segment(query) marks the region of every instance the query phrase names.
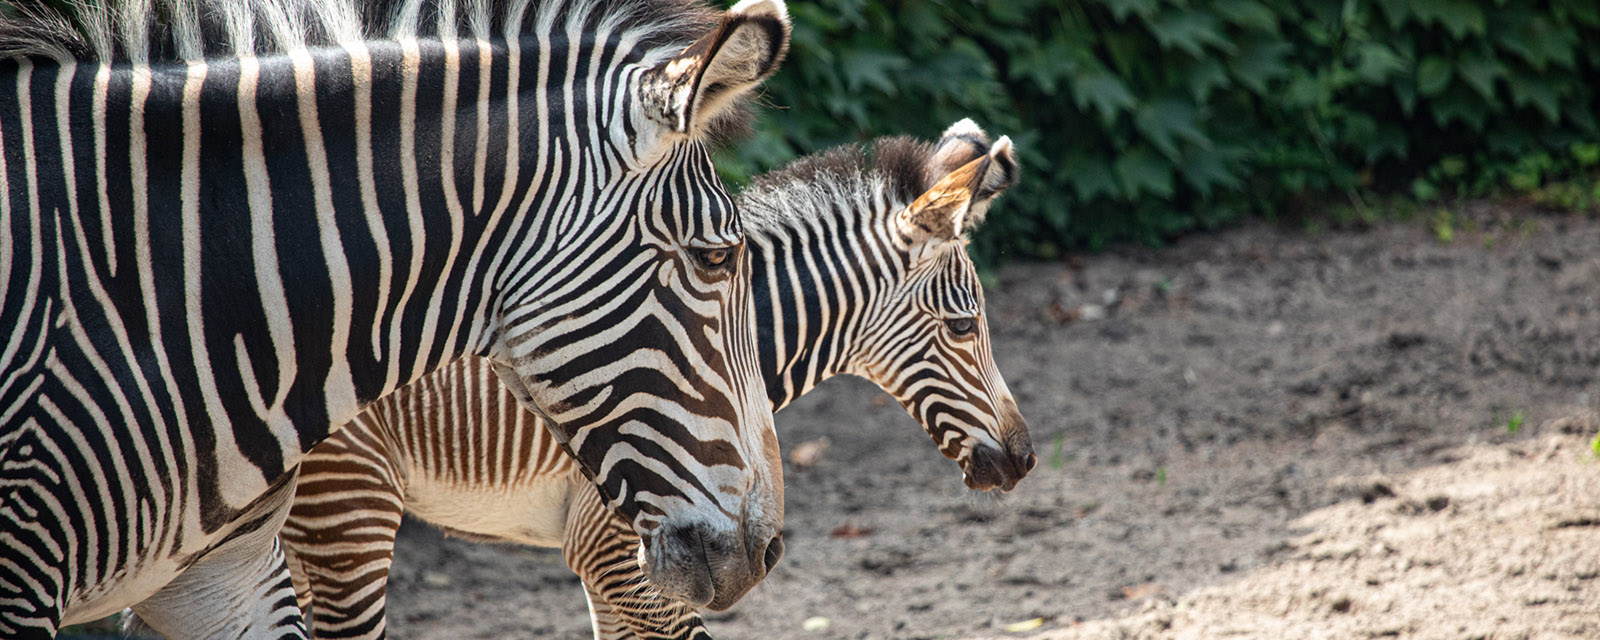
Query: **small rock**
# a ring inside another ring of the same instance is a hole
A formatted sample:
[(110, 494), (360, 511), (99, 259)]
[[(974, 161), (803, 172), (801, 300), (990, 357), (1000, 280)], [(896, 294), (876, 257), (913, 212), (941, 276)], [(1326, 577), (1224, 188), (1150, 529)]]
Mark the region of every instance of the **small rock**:
[(790, 462), (798, 469), (802, 470), (812, 468), (821, 461), (824, 452), (828, 449), (830, 442), (826, 436), (818, 439), (801, 443), (792, 449), (789, 456)]
[(452, 585), (452, 579), (447, 575), (443, 573), (431, 571), (423, 572), (422, 578), (422, 582), (427, 586), (435, 588), (443, 588)]
[(1150, 582), (1140, 584), (1122, 587), (1122, 595), (1125, 600), (1136, 600), (1153, 596), (1160, 595), (1165, 593), (1165, 587), (1158, 583)]
[(809, 632), (819, 632), (826, 631), (830, 626), (831, 622), (829, 618), (821, 616), (814, 616), (806, 619), (802, 624), (802, 630)]

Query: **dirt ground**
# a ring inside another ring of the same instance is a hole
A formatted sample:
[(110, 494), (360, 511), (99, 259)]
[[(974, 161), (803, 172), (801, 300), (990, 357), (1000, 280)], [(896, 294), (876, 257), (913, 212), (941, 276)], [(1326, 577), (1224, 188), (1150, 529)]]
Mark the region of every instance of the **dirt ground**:
[[(1591, 448), (1600, 420), (1600, 218), (1473, 204), (1448, 244), (1418, 221), (1312, 234), (1257, 224), (1156, 249), (1126, 248), (1058, 263), (1006, 267), (987, 295), (997, 358), (1032, 429), (1042, 463), (1011, 495), (971, 494), (913, 421), (867, 383), (851, 379), (831, 382), (778, 416), (784, 447), (826, 437), (832, 445), (812, 470), (787, 469), (786, 556), (772, 576), (731, 611), (709, 616), (711, 631), (725, 638), (1600, 638), (1600, 464)], [(449, 540), (427, 526), (409, 522), (402, 532), (391, 590), (391, 632), (396, 638), (590, 637), (581, 591), (554, 552)], [(851, 526), (868, 535), (834, 535)]]

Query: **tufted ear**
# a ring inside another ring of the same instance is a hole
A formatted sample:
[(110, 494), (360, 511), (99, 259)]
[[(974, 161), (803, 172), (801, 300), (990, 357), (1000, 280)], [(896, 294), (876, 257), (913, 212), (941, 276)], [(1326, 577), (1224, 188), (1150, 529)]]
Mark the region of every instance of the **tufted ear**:
[[(897, 220), (901, 233), (913, 244), (956, 240), (981, 222), (994, 198), (1017, 182), (1018, 169), (1013, 148), (1008, 137), (1003, 136), (991, 146), (980, 130), (967, 119), (948, 130), (930, 159), (928, 169), (930, 176), (938, 176), (934, 185), (898, 214)], [(945, 168), (959, 161), (965, 162), (951, 169)]]
[(787, 49), (790, 31), (790, 21), (783, 0), (743, 0), (727, 11), (718, 27), (672, 58), (644, 72), (640, 77), (639, 86), (644, 116), (668, 132), (693, 136), (704, 132), (713, 122), (736, 108), (736, 100), (775, 72)]
[(929, 181), (936, 182), (978, 157), (987, 155), (992, 162), (974, 189), (971, 209), (965, 219), (963, 231), (969, 231), (982, 222), (993, 199), (1001, 193), (1017, 184), (1020, 174), (1014, 149), (1006, 136), (991, 145), (986, 133), (970, 119), (963, 119), (949, 127), (941, 137), (927, 166)]

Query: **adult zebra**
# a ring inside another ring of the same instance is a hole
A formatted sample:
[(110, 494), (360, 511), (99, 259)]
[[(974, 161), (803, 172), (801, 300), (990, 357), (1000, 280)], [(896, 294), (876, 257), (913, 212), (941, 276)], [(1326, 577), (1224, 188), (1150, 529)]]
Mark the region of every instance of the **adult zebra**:
[(788, 41), (788, 18), (781, 0), (747, 0), (722, 14), (685, 1), (404, 0), (390, 7), (344, 0), (130, 0), (78, 6), (72, 17), (29, 3), (0, 20), (0, 355), (0, 637), (49, 637), (60, 627), (129, 607), (169, 637), (300, 637), (305, 633), (275, 534), (286, 516), (301, 455), (376, 399), (468, 353), (490, 357), (525, 407), (543, 412), (612, 508), (648, 540), (651, 575), (688, 602), (725, 606), (761, 578), (781, 550), (781, 472), (754, 351), (740, 224), (704, 148), (707, 130), (740, 111), (738, 99), (776, 69)]
[[(764, 177), (738, 198), (746, 221), (764, 376), (774, 409), (780, 409), (830, 376), (843, 373), (865, 376), (896, 397), (950, 457), (960, 461), (968, 487), (1011, 489), (1035, 464), (1025, 424), (992, 358), (977, 273), (963, 248), (965, 231), (980, 222), (993, 198), (1016, 181), (1018, 169), (1008, 138), (994, 144), (966, 119), (950, 127), (936, 146), (895, 138), (830, 151)], [(551, 440), (538, 417), (518, 410), (483, 360), (466, 359), (380, 401), (307, 456), (291, 514), (282, 532), (296, 586), (318, 638), (375, 638), (385, 631), (386, 582), (402, 512), (408, 512), (460, 536), (540, 546), (562, 546), (566, 561), (584, 581), (598, 638), (701, 637), (706, 633), (693, 607), (662, 599), (639, 572), (637, 537), (605, 508), (593, 486)]]

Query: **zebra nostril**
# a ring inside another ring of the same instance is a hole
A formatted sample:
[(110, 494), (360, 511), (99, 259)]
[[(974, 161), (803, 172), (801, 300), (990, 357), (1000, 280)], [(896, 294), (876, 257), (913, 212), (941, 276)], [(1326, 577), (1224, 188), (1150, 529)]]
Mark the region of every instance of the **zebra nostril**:
[(1026, 473), (1030, 472), (1036, 467), (1038, 460), (1037, 455), (1031, 452), (1024, 457), (1023, 472)]
[(784, 545), (781, 534), (769, 541), (764, 553), (763, 559), (766, 571), (770, 573), (782, 557), (784, 549)]

